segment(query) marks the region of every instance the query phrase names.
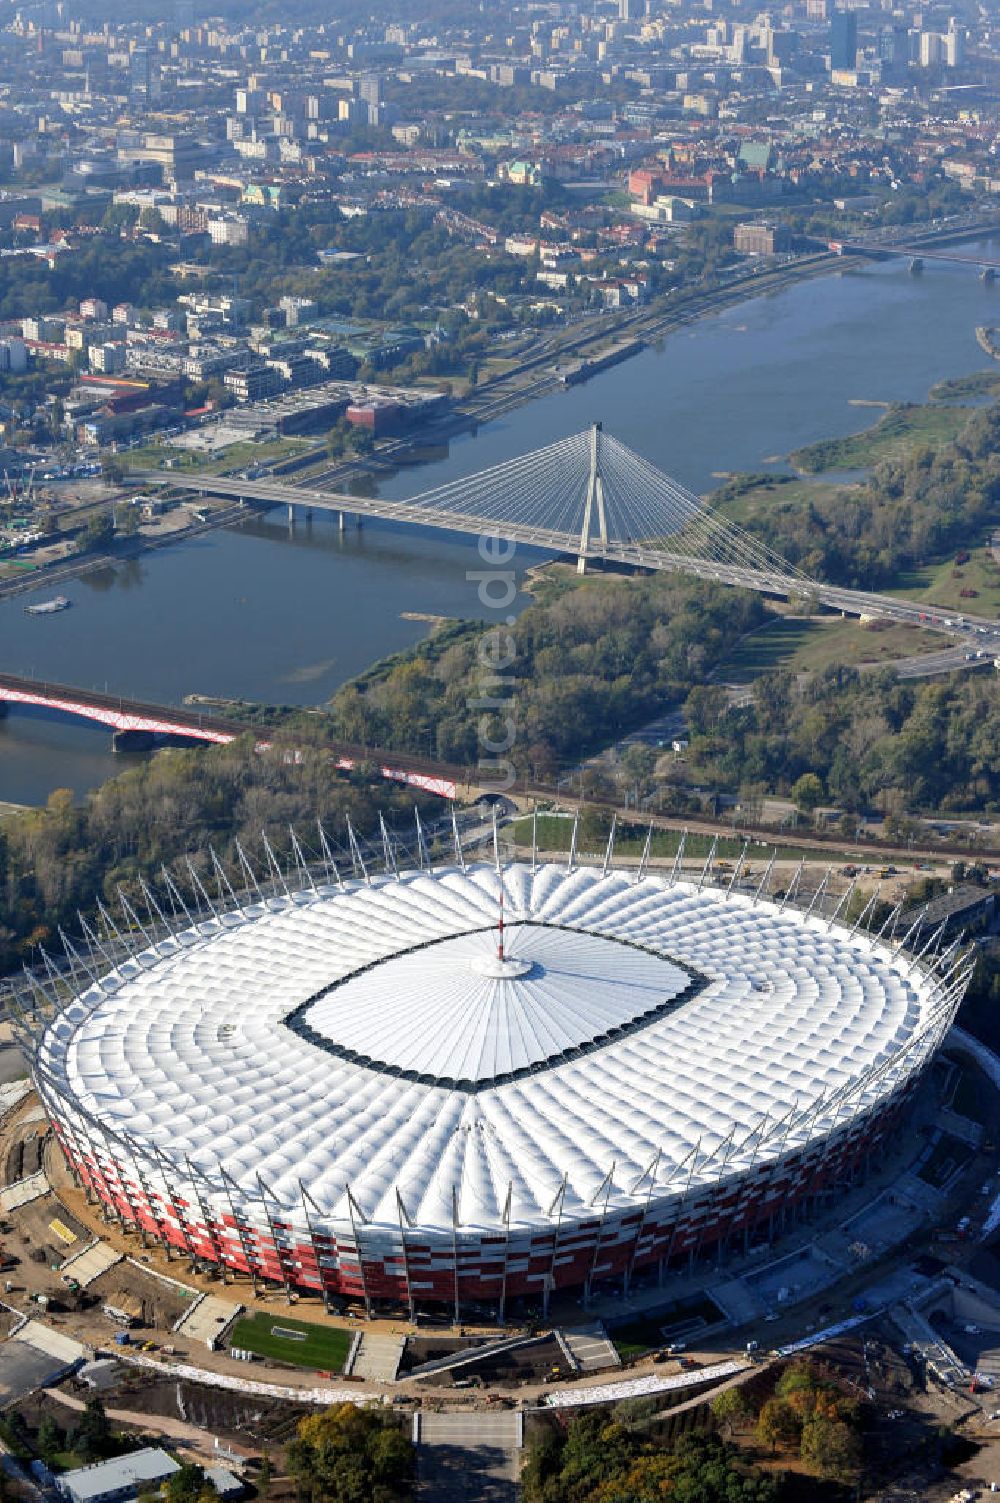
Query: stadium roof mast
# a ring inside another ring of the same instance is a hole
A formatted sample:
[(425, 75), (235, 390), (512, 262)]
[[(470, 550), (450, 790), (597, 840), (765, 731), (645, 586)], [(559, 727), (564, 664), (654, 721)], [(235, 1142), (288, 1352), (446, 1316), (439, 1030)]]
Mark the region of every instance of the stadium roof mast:
[(598, 530), (601, 542), (606, 548), (608, 541), (608, 534), (604, 490), (600, 467), (600, 459), (602, 424), (596, 421), (591, 428), (590, 465), (580, 542), (580, 551), (577, 562), (577, 572), (581, 575), (586, 573), (587, 553), (590, 543), (591, 520), (596, 506)]

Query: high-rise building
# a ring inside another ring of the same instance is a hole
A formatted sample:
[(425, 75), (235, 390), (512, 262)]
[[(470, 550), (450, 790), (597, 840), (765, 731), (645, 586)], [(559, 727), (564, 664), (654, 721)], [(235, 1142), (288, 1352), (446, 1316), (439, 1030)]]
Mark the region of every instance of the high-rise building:
[(923, 31), (920, 35), (920, 67), (927, 68), (938, 65), (942, 61), (944, 49), (942, 36), (938, 33)]
[(130, 97), (133, 104), (148, 104), (152, 96), (153, 88), (153, 62), (148, 47), (136, 47), (132, 53), (129, 68), (129, 77)]
[(959, 69), (964, 65), (965, 49), (965, 29), (953, 15), (949, 20), (948, 29), (944, 39), (945, 62), (950, 69)]
[(852, 70), (856, 67), (858, 46), (857, 35), (857, 17), (855, 12), (838, 10), (833, 12), (830, 22), (831, 70)]
[(369, 107), (377, 108), (384, 103), (384, 81), (381, 75), (373, 74), (365, 74), (360, 81), (359, 96)]

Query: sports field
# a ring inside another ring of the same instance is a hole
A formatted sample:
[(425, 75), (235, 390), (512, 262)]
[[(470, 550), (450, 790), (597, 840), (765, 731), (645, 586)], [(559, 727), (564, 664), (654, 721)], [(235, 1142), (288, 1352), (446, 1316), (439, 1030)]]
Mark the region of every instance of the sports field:
[(230, 1347), (251, 1351), (271, 1359), (306, 1368), (339, 1373), (342, 1369), (351, 1345), (352, 1332), (310, 1324), (287, 1317), (282, 1313), (258, 1313), (238, 1321), (231, 1334)]

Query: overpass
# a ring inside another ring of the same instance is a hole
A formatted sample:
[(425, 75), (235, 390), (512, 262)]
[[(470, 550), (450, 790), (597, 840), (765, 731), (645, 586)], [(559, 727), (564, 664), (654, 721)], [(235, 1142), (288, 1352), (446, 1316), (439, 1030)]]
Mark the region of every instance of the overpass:
[[(161, 738), (225, 745), (247, 734), (257, 734), (257, 746), (264, 750), (271, 744), (266, 738), (275, 728), (262, 728), (187, 708), (170, 707), (8, 674), (0, 674), (0, 715), (13, 705), (40, 708), (109, 727), (116, 750), (145, 749)], [(412, 756), (391, 754), (379, 749), (345, 742), (332, 744), (329, 749), (339, 770), (350, 771), (361, 763), (379, 766), (383, 777), (453, 800), (471, 776), (467, 770)]]
[(679, 572), (781, 598), (808, 597), (846, 615), (871, 616), (919, 625), (933, 625), (960, 638), (976, 635), (1000, 644), (1000, 622), (888, 596), (816, 582), (595, 424), (591, 429), (404, 500), (359, 497), (312, 486), (230, 476), (131, 471), (132, 480), (194, 492), (266, 504), (325, 511), (469, 535), (485, 535), (576, 558), (580, 574), (592, 562), (630, 566), (642, 570)]

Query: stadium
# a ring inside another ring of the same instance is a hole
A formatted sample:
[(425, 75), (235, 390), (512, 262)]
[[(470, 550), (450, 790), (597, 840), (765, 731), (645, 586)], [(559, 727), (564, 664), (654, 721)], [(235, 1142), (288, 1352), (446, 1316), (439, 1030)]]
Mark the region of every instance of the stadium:
[(769, 1240), (786, 1218), (850, 1182), (887, 1139), (950, 1025), (967, 979), (961, 959), (878, 937), (811, 902), (807, 908), (713, 876), (546, 864), (464, 864), (350, 879), (317, 878), (189, 912), (102, 967), (93, 942), (71, 994), (36, 1018), (30, 1042), (36, 1084), (75, 1180), (120, 1223), (192, 1259), (324, 1298), (473, 1312), (547, 1309), (553, 1291), (590, 1292)]

